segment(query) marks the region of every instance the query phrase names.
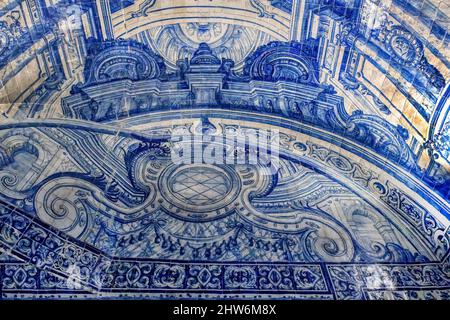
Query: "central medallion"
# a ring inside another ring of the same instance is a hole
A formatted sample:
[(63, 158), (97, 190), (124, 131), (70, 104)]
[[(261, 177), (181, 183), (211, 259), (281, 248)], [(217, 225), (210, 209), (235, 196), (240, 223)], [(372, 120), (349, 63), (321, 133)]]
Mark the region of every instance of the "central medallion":
[(162, 197), (170, 204), (169, 210), (179, 218), (200, 221), (214, 220), (222, 217), (230, 212), (233, 207), (230, 206), (240, 193), (240, 179), (233, 169), (227, 166), (223, 166), (203, 164), (196, 164), (194, 165), (169, 166), (163, 173), (159, 182)]
[(223, 200), (232, 188), (232, 182), (228, 176), (215, 168), (205, 167), (200, 167), (198, 168), (186, 168), (182, 169), (169, 181), (170, 185), (169, 187), (175, 197), (187, 204), (195, 206), (203, 206), (217, 203)]

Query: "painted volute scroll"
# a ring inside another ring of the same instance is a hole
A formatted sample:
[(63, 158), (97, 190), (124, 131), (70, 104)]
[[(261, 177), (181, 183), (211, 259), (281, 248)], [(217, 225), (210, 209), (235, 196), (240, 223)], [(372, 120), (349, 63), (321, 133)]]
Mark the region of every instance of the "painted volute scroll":
[(174, 299), (183, 298), (198, 299), (450, 299), (450, 96), (449, 3), (433, 0), (0, 0), (0, 299)]

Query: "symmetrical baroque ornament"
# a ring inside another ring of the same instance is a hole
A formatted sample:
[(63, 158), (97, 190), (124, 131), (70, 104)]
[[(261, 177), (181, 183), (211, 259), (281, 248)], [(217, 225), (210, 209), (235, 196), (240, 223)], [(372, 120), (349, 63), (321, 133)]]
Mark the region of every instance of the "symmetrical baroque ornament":
[(427, 82), (440, 91), (445, 87), (445, 80), (441, 73), (433, 66), (428, 62), (424, 54), (424, 50), (423, 45), (418, 38), (409, 31), (400, 26), (391, 26), (391, 22), (385, 21), (379, 33), (378, 38), (384, 42), (387, 51), (392, 59), (404, 67), (410, 67), (415, 69), (426, 78)]
[[(201, 1), (203, 17), (197, 17), (189, 3), (189, 16), (175, 16), (186, 7), (168, 7), (155, 0), (81, 2), (62, 0), (42, 11), (42, 2), (26, 1), (37, 6), (25, 18), (14, 12), (15, 3), (7, 4), (8, 16), (0, 12), (0, 66), (10, 63), (0, 84), (3, 91), (22, 63), (36, 89), (22, 101), (19, 93), (6, 99), (13, 101), (0, 119), (0, 299), (34, 298), (89, 299), (101, 298), (200, 299), (389, 299), (450, 298), (449, 173), (441, 157), (449, 157), (448, 115), (440, 112), (432, 117), (427, 143), (418, 140), (417, 128), (407, 121), (395, 121), (395, 105), (388, 106), (364, 78), (364, 67), (376, 72), (379, 65), (390, 66), (400, 75), (418, 76), (414, 86), (432, 85), (422, 91), (435, 94), (446, 85), (442, 74), (428, 60), (431, 45), (400, 24), (388, 23), (388, 16), (371, 1), (304, 2), (300, 1)], [(37, 36), (35, 55), (14, 60), (25, 49), (18, 46)], [(269, 34), (274, 26), (286, 28), (286, 20), (299, 28), (288, 35)], [(361, 98), (346, 89), (370, 98), (377, 109), (361, 108)], [(39, 19), (54, 12), (50, 25), (64, 26), (54, 33)], [(218, 10), (218, 2), (227, 15), (211, 20), (207, 10)], [(29, 19), (39, 21), (29, 34), (21, 25)], [(360, 13), (366, 13), (358, 27), (353, 23)], [(363, 56), (375, 47), (380, 56)], [(253, 22), (237, 19), (245, 11)], [(46, 79), (31, 79), (38, 69)], [(15, 104), (19, 110), (9, 119)]]
[[(54, 169), (33, 182), (19, 175), (24, 164), (2, 167), (8, 175), (1, 179), (5, 190), (3, 203), (0, 218), (0, 241), (12, 257), (31, 261), (31, 266), (11, 265), (5, 270), (6, 292), (11, 290), (55, 288), (64, 291), (88, 290), (94, 294), (106, 295), (114, 288), (132, 296), (145, 292), (149, 295), (163, 288), (179, 289), (188, 292), (201, 289), (214, 295), (221, 290), (247, 297), (264, 289), (271, 297), (303, 291), (309, 297), (365, 298), (364, 293), (383, 285), (370, 269), (370, 263), (421, 262), (414, 273), (398, 273), (396, 264), (383, 270), (386, 281), (403, 281), (394, 287), (408, 286), (412, 280), (417, 287), (424, 286), (413, 274), (432, 268), (440, 280), (433, 285), (446, 286), (449, 280), (439, 263), (428, 263), (444, 258), (449, 249), (449, 235), (440, 223), (402, 192), (377, 178), (377, 174), (322, 146), (285, 139), (281, 170), (274, 176), (257, 166), (200, 164), (180, 165), (171, 162), (170, 142), (151, 140), (138, 141), (125, 133), (119, 133), (114, 146), (104, 144), (115, 135), (97, 132), (94, 128), (77, 127), (76, 123), (53, 128), (37, 127), (4, 135), (8, 141), (20, 141), (20, 136), (31, 130), (37, 132), (29, 143), (37, 144), (37, 151), (31, 147), (16, 149), (14, 157), (31, 152), (36, 155), (36, 163), (46, 162), (63, 150), (71, 155), (65, 165)], [(342, 187), (332, 179), (347, 179), (351, 177), (357, 189), (376, 196), (390, 208), (382, 214), (377, 208), (356, 194), (350, 186)], [(369, 273), (343, 275), (351, 269), (366, 268), (368, 263)], [(320, 262), (348, 262), (353, 264), (344, 266), (331, 264), (324, 270)], [(344, 214), (340, 216), (330, 203), (339, 206)], [(335, 289), (329, 287), (326, 279), (331, 279)], [(46, 281), (35, 281), (36, 277), (45, 277)], [(76, 239), (83, 242), (83, 247), (78, 246)], [(321, 173), (322, 164), (329, 168)], [(398, 222), (405, 226), (395, 229)], [(58, 282), (51, 277), (66, 279)], [(114, 168), (105, 164), (115, 163)], [(229, 132), (234, 126), (227, 125)]]
[(246, 57), (252, 53), (261, 45), (271, 41), (273, 37), (261, 31), (237, 24), (213, 22), (189, 22), (185, 23), (175, 24), (157, 27), (141, 32), (137, 38), (148, 45), (154, 51), (164, 57), (166, 65), (170, 69), (176, 69), (177, 61), (187, 58), (191, 58), (197, 49), (199, 44), (203, 42), (208, 44), (215, 55), (221, 58), (232, 59), (235, 63), (237, 68), (242, 69)]

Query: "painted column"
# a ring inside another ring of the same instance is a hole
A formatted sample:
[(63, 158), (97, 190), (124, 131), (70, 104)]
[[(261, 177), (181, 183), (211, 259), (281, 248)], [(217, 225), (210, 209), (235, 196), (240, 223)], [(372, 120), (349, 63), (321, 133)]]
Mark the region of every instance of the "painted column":
[(306, 10), (307, 4), (306, 6), (307, 0), (293, 0), (291, 16), (290, 31), (290, 41), (302, 41), (305, 37), (304, 25), (305, 25), (304, 21), (306, 17)]
[(111, 13), (109, 0), (97, 0), (97, 9), (99, 14), (99, 18), (102, 32), (102, 36), (104, 40), (109, 40), (114, 39), (114, 34), (111, 17)]

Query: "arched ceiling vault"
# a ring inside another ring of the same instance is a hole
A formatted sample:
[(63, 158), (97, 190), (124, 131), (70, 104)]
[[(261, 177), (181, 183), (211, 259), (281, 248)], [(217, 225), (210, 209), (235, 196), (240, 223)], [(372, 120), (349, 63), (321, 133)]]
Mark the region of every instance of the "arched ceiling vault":
[(32, 291), (49, 298), (124, 297), (156, 298), (193, 297), (204, 294), (212, 298), (251, 297), (328, 299), (449, 298), (450, 279), (450, 95), (449, 7), (441, 0), (199, 0), (195, 1), (123, 0), (3, 0), (0, 9), (0, 298), (36, 298)]
[(111, 15), (111, 23), (110, 30), (107, 29), (107, 23), (104, 24), (105, 33), (112, 32), (111, 36), (118, 38), (126, 38), (131, 37), (143, 31), (165, 25), (194, 22), (207, 23), (213, 22), (218, 23), (238, 24), (247, 27), (253, 28), (264, 32), (272, 36), (278, 40), (288, 40), (290, 21), (290, 15), (278, 9), (271, 6), (268, 1), (241, 1), (237, 0), (225, 1), (209, 1), (201, 0), (194, 3), (185, 1), (170, 1), (172, 2), (159, 1), (137, 0), (134, 4), (124, 8)]

